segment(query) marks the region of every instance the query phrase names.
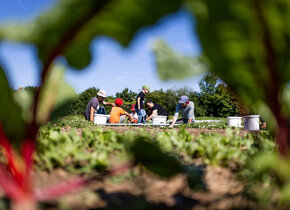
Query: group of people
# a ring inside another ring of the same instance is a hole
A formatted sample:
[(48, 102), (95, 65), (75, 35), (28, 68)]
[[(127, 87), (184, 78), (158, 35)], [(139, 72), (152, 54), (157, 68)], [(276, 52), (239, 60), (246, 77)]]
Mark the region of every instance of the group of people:
[[(148, 94), (151, 88), (147, 85), (142, 85), (142, 91), (138, 95), (136, 99), (136, 103), (131, 105), (131, 112), (130, 114), (122, 108), (123, 100), (119, 98), (115, 99), (115, 103), (105, 102), (106, 94), (105, 90), (100, 90), (97, 94), (97, 96), (92, 98), (87, 105), (85, 115), (86, 120), (94, 121), (94, 114), (106, 114), (106, 109), (101, 105), (109, 105), (113, 106), (110, 113), (109, 122), (112, 123), (120, 123), (124, 121), (128, 116), (128, 121), (132, 123), (145, 123), (150, 120), (155, 116), (166, 116), (168, 121), (168, 112), (161, 105), (149, 100), (145, 102), (146, 94)], [(194, 103), (189, 100), (188, 96), (184, 95), (180, 97), (180, 98), (176, 107), (175, 113), (172, 121), (170, 125), (172, 127), (177, 123), (186, 123), (190, 124), (194, 122)], [(178, 119), (179, 113), (180, 111), (182, 114), (182, 118)], [(146, 113), (145, 109), (145, 105), (150, 110)]]

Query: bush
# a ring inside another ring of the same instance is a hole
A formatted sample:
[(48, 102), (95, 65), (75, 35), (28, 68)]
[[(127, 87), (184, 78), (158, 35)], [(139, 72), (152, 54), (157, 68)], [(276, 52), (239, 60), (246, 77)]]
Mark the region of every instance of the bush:
[(95, 88), (96, 87), (91, 87), (80, 94), (72, 103), (70, 107), (69, 107), (67, 112), (66, 115), (84, 115), (85, 113), (86, 107), (88, 103), (93, 97), (97, 96), (99, 89)]

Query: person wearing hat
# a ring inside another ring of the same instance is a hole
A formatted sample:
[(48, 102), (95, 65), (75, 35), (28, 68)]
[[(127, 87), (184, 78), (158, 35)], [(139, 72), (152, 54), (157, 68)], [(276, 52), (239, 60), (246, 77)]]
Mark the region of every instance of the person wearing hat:
[[(190, 102), (188, 96), (184, 95), (183, 94), (180, 98), (176, 107), (175, 115), (174, 116), (171, 124), (170, 127), (173, 127), (177, 121), (181, 121), (184, 123), (192, 124), (191, 123), (195, 121), (194, 112), (194, 104), (191, 100)], [(180, 119), (178, 119), (178, 117), (180, 110), (182, 113), (182, 118)]]
[(142, 90), (138, 95), (136, 101), (136, 103), (135, 108), (138, 115), (138, 123), (146, 123), (146, 113), (144, 105), (145, 103), (145, 94), (148, 94), (150, 90), (150, 87), (148, 85), (144, 85), (142, 86)]
[(132, 116), (123, 109), (122, 110), (121, 106), (123, 103), (122, 99), (118, 98), (115, 100), (115, 104), (116, 106), (111, 109), (110, 118), (109, 120), (111, 124), (119, 123), (123, 122), (126, 117), (127, 116), (128, 116), (130, 121), (134, 121), (133, 120)]
[(130, 122), (134, 123), (132, 122), (137, 123), (138, 123), (138, 115), (136, 111), (135, 106), (137, 104), (132, 104), (131, 109), (131, 113), (130, 114), (132, 117), (133, 121)]
[(94, 118), (94, 116), (95, 110), (97, 114), (106, 114), (105, 108), (102, 106), (101, 105), (101, 104), (115, 106), (115, 104), (114, 103), (106, 102), (104, 100), (106, 97), (106, 91), (102, 90), (99, 90), (98, 94), (97, 92), (97, 97), (93, 97), (89, 102), (87, 105), (85, 113), (85, 119), (93, 122)]

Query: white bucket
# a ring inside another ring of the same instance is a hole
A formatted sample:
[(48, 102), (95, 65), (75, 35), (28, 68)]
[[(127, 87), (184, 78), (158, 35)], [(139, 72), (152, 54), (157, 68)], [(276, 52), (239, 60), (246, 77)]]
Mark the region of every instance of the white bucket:
[(242, 117), (227, 117), (227, 124), (232, 127), (242, 127), (241, 125), (242, 121)]
[(167, 116), (153, 116), (152, 119), (152, 124), (166, 124), (166, 122)]
[(94, 114), (94, 124), (101, 124), (102, 125), (107, 123), (108, 116), (106, 115), (98, 114)]
[(259, 117), (261, 116), (257, 115), (246, 115), (248, 116), (244, 116), (244, 129), (247, 130), (259, 130)]

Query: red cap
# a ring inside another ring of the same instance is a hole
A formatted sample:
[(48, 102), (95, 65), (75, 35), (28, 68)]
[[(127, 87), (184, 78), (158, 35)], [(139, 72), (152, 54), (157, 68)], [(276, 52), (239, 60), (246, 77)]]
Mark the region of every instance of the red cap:
[(115, 104), (118, 106), (121, 106), (123, 103), (122, 99), (118, 98), (115, 100)]
[(131, 107), (131, 111), (134, 111), (135, 109), (135, 105), (137, 104), (132, 104)]

